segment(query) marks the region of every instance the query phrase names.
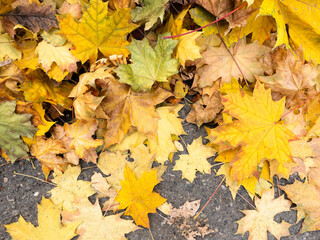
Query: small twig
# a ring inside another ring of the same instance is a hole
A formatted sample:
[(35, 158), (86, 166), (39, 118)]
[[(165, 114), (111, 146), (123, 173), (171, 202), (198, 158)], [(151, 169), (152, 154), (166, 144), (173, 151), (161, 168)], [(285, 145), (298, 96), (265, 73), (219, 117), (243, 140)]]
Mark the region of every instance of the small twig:
[(223, 177), (223, 178), (213, 193), (206, 203), (203, 207), (199, 212), (199, 213), (194, 216), (193, 218), (194, 220), (198, 217), (208, 204), (216, 193), (217, 191), (220, 187), (224, 181), (226, 177)]
[(15, 170), (14, 173), (14, 174), (23, 176), (36, 179), (37, 180), (50, 184), (56, 187), (57, 186), (59, 186), (57, 184), (49, 182), (39, 178), (32, 176), (16, 172)]
[(249, 85), (241, 69), (233, 55), (228, 48), (220, 32), (218, 22), (216, 24), (218, 32), (220, 38), (228, 53), (229, 53), (233, 60), (240, 72), (247, 86), (249, 86)]
[(281, 116), (281, 118), (285, 117), (287, 115), (303, 105), (306, 101), (315, 96), (319, 93), (320, 93), (320, 91), (317, 92), (310, 96), (298, 105), (286, 113)]
[(196, 32), (205, 28), (216, 23), (221, 20), (227, 17), (240, 9), (246, 5), (247, 5), (247, 2), (246, 2), (240, 6), (232, 11), (226, 15), (208, 24), (204, 26), (188, 32), (180, 34), (173, 36), (164, 36), (161, 38), (166, 39), (167, 39), (179, 37)]

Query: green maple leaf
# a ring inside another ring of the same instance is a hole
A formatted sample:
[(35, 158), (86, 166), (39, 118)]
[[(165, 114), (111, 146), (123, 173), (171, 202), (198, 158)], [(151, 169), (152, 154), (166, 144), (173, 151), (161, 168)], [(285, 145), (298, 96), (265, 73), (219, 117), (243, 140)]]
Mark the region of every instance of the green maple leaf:
[(131, 52), (131, 56), (133, 63), (128, 65), (122, 64), (118, 67), (115, 71), (120, 78), (120, 82), (129, 84), (134, 91), (146, 91), (150, 90), (152, 86), (155, 81), (162, 82), (166, 82), (168, 77), (178, 72), (177, 68), (178, 64), (178, 60), (171, 58), (172, 52), (178, 42), (170, 39), (163, 40), (159, 35), (157, 44), (154, 50), (150, 45), (145, 37), (142, 41), (134, 40), (131, 43), (127, 48)]
[(30, 120), (31, 114), (18, 114), (14, 113), (16, 105), (16, 101), (9, 101), (0, 103), (0, 147), (3, 149), (13, 163), (17, 158), (27, 157), (28, 146), (24, 143), (20, 137), (21, 136), (32, 138), (35, 133), (37, 129), (31, 124)]
[(141, 0), (143, 1), (139, 1), (142, 3), (143, 7), (137, 7), (131, 10), (131, 17), (134, 22), (142, 21), (146, 21), (145, 30), (149, 30), (157, 21), (159, 17), (162, 23), (163, 19), (164, 13), (165, 12), (166, 4), (169, 0)]

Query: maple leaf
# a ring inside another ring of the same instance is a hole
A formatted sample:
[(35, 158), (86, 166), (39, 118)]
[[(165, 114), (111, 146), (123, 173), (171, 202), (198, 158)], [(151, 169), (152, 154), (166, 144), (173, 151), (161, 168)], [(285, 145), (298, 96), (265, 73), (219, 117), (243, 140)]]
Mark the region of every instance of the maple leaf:
[(38, 128), (37, 132), (36, 132), (35, 136), (42, 136), (47, 132), (48, 132), (51, 127), (55, 124), (55, 122), (51, 122), (46, 120), (45, 115), (45, 111), (42, 106), (42, 105), (37, 103), (27, 102), (17, 101), (16, 109), (16, 113), (28, 113), (32, 114), (31, 121), (34, 126)]
[(157, 179), (157, 171), (155, 170), (148, 172), (144, 172), (138, 180), (135, 175), (127, 166), (124, 171), (124, 176), (125, 180), (121, 181), (121, 185), (122, 187), (117, 196), (115, 200), (120, 202), (119, 209), (126, 209), (125, 214), (132, 216), (135, 221), (136, 225), (140, 225), (147, 228), (150, 228), (148, 213), (155, 213), (157, 208), (167, 200), (162, 197), (157, 193), (153, 192), (153, 187), (159, 183)]
[(263, 1), (264, 0), (257, 0), (251, 5), (254, 10), (252, 14), (248, 17), (246, 21), (246, 25), (241, 27), (237, 27), (233, 28), (231, 32), (226, 38), (229, 45), (234, 42), (237, 42), (239, 38), (242, 38), (252, 33), (252, 38), (251, 36), (252, 41), (258, 40), (259, 44), (263, 44), (265, 40), (270, 39), (271, 35), (270, 32), (276, 28), (276, 24), (273, 18), (269, 16), (264, 16), (258, 15), (260, 6)]
[(207, 123), (213, 121), (216, 117), (218, 113), (222, 110), (223, 106), (221, 102), (221, 98), (219, 93), (216, 91), (210, 96), (207, 94), (203, 94), (200, 100), (195, 103), (191, 105), (191, 110), (188, 114), (185, 121), (189, 122), (194, 123), (199, 127), (204, 123)]
[(58, 170), (62, 172), (64, 171), (67, 165), (67, 162), (61, 157), (56, 155), (62, 154), (67, 152), (67, 151), (63, 146), (62, 142), (58, 140), (55, 140), (50, 138), (46, 140), (42, 137), (37, 137), (33, 140), (36, 142), (32, 144), (30, 150), (32, 155), (36, 157), (41, 163), (42, 169), (46, 180), (51, 170)]
[(202, 137), (199, 137), (199, 138), (193, 141), (192, 144), (187, 146), (187, 149), (189, 154), (187, 155), (179, 155), (179, 160), (177, 160), (173, 169), (173, 171), (177, 171), (178, 170), (182, 171), (182, 178), (186, 178), (187, 179), (191, 182), (193, 182), (196, 176), (196, 172), (198, 171), (201, 173), (205, 173), (210, 174), (211, 170), (211, 166), (207, 160), (207, 158), (211, 157), (215, 155), (215, 151), (213, 148), (206, 146), (202, 144)]
[(92, 184), (90, 185), (97, 191), (98, 195), (98, 198), (106, 197), (113, 198), (117, 194), (115, 190), (112, 187), (111, 189), (111, 185), (108, 183), (107, 178), (104, 178), (101, 173), (98, 173), (96, 172), (92, 175), (91, 180)]
[(14, 113), (16, 105), (16, 101), (8, 101), (0, 103), (0, 136), (1, 134), (0, 146), (5, 152), (13, 164), (17, 158), (27, 157), (28, 155), (27, 153), (28, 149), (27, 147), (20, 137), (21, 136), (32, 138), (36, 131), (36, 128), (31, 124), (30, 120), (31, 114), (18, 114)]
[(84, 240), (100, 239), (107, 240), (120, 240), (125, 239), (124, 234), (140, 229), (130, 220), (120, 219), (121, 212), (120, 214), (104, 216), (101, 211), (98, 200), (97, 200), (93, 206), (88, 199), (84, 198), (79, 199), (75, 200), (74, 204), (76, 211), (72, 212), (62, 211), (62, 224), (68, 224), (81, 221), (82, 222), (77, 228), (76, 233), (80, 235), (79, 239)]
[[(263, 85), (257, 81), (252, 97), (240, 90), (236, 93), (231, 93), (224, 96), (223, 103), (225, 107), (225, 112), (238, 119), (231, 123), (221, 125), (215, 129), (209, 130), (209, 138), (213, 143), (221, 146), (220, 151), (241, 146), (241, 150), (230, 163), (232, 167), (232, 176), (234, 180), (241, 181), (249, 177), (257, 171), (259, 165), (265, 160), (269, 160), (271, 168), (275, 167), (277, 172), (282, 174), (287, 177), (288, 175), (288, 169), (284, 164), (292, 161), (290, 150), (288, 144), (289, 140), (293, 140), (297, 138), (290, 130), (286, 128), (280, 120), (283, 112), (285, 102), (284, 98), (277, 102), (272, 101), (270, 89), (265, 90)], [(272, 177), (275, 172), (271, 173)]]
[(301, 232), (320, 230), (320, 216), (319, 205), (320, 207), (319, 200), (320, 195), (319, 174), (319, 167), (310, 169), (308, 176), (308, 180), (303, 183), (296, 180), (293, 184), (288, 185), (284, 186), (280, 186), (281, 189), (285, 191), (291, 201), (298, 205), (295, 207), (298, 211), (298, 215), (305, 217), (302, 227)]
[(143, 6), (132, 9), (131, 14), (132, 19), (134, 22), (145, 21), (146, 21), (145, 28), (145, 30), (148, 30), (153, 27), (153, 26), (157, 21), (159, 18), (161, 23), (162, 22), (168, 0), (159, 0), (155, 1), (151, 0), (141, 0), (138, 2), (141, 2)]
[(58, 22), (54, 12), (54, 8), (50, 5), (40, 6), (34, 3), (29, 5), (24, 4), (17, 6), (13, 11), (6, 13), (1, 16), (3, 16), (2, 25), (7, 32), (11, 33), (12, 38), (14, 36), (13, 31), (13, 27), (19, 24), (29, 29), (35, 33), (38, 33), (42, 29), (48, 31), (53, 27), (58, 27)]
[[(309, 63), (305, 63), (301, 49), (296, 51), (296, 58), (290, 50), (286, 50), (278, 47), (278, 51), (272, 55), (273, 62), (276, 72), (273, 76), (259, 76), (258, 80), (264, 82), (266, 87), (270, 88), (273, 92), (274, 99), (279, 99), (284, 96), (287, 96), (286, 101), (286, 107), (289, 108), (298, 104), (309, 96), (316, 92), (315, 85), (316, 84), (314, 80), (320, 73), (319, 69), (315, 68), (313, 64)], [(276, 92), (277, 96), (274, 96)]]
[[(133, 173), (134, 173), (136, 177), (140, 178), (144, 172), (149, 172), (155, 159), (154, 154), (149, 153), (149, 150), (145, 145), (141, 144), (131, 149), (132, 152), (131, 157), (135, 160), (132, 162), (126, 161), (126, 155), (122, 155), (119, 151), (115, 152), (116, 153), (106, 151), (100, 154), (99, 159), (97, 166), (104, 174), (109, 175), (107, 179), (114, 189), (121, 189), (121, 185), (120, 181), (124, 180), (123, 172), (127, 166)], [(158, 180), (160, 180), (162, 175), (166, 169), (166, 167), (161, 165), (156, 167)]]
[(91, 183), (86, 181), (78, 180), (77, 179), (81, 171), (80, 166), (75, 166), (73, 167), (69, 166), (64, 173), (54, 173), (54, 179), (51, 181), (58, 186), (49, 191), (51, 194), (51, 200), (56, 204), (63, 204), (63, 209), (69, 211), (74, 210), (73, 202), (76, 196), (81, 197), (88, 197), (94, 194), (95, 192), (91, 186)]
[(39, 63), (41, 63), (43, 67), (46, 71), (50, 70), (51, 68), (52, 63), (55, 62), (63, 72), (66, 70), (70, 72), (75, 72), (77, 69), (77, 63), (76, 65), (77, 59), (69, 52), (69, 48), (66, 46), (60, 46), (56, 47), (53, 45), (43, 40), (38, 45), (35, 51), (35, 52), (39, 54)]
[[(272, 178), (270, 178), (270, 173), (269, 166), (268, 162), (265, 161), (262, 167), (261, 173), (258, 180), (256, 176), (252, 176), (241, 181), (234, 181), (232, 178), (232, 167), (227, 164), (223, 164), (217, 172), (216, 175), (224, 175), (226, 180), (226, 185), (228, 186), (232, 196), (235, 201), (235, 199), (238, 191), (241, 185), (247, 190), (250, 197), (253, 198), (257, 194), (261, 196), (263, 191), (269, 189), (272, 185)], [(214, 160), (217, 162), (229, 163), (236, 155), (239, 151), (239, 148), (236, 148), (219, 153), (218, 157)]]
[[(277, 27), (277, 41), (274, 47), (284, 43), (289, 49), (290, 47), (288, 36), (289, 35), (293, 43), (293, 47), (298, 47), (303, 46), (305, 59), (308, 61), (313, 60), (316, 64), (320, 64), (319, 50), (320, 28), (318, 23), (319, 19), (320, 11), (317, 5), (317, 1), (310, 2), (305, 2), (297, 0), (286, 0), (282, 1), (274, 0), (264, 0), (260, 7), (259, 15), (268, 15), (272, 16), (276, 19)], [(288, 34), (287, 32), (287, 25), (288, 27)]]
[[(185, 64), (186, 60), (193, 60), (197, 58), (201, 58), (200, 49), (200, 45), (199, 47), (196, 43), (196, 39), (203, 33), (199, 32), (194, 32), (187, 35), (182, 36), (174, 39), (179, 41), (175, 49), (175, 57), (179, 59), (180, 64), (185, 68)], [(184, 33), (189, 31), (186, 29), (182, 28), (183, 23), (183, 19), (184, 19), (189, 9), (185, 9), (174, 19), (173, 15), (171, 15), (169, 20), (166, 26), (166, 31), (172, 32), (171, 33), (171, 35), (176, 35)]]
[(290, 211), (291, 202), (285, 199), (283, 195), (278, 198), (274, 199), (274, 191), (275, 190), (271, 189), (263, 192), (261, 199), (255, 197), (256, 210), (241, 210), (246, 216), (241, 219), (237, 222), (239, 226), (238, 227), (237, 233), (245, 234), (246, 231), (249, 231), (249, 236), (248, 240), (267, 240), (267, 230), (272, 234), (278, 239), (283, 236), (290, 235), (288, 228), (290, 227), (290, 224), (283, 222), (279, 224), (273, 220), (275, 215), (284, 211)]
[(3, 33), (5, 34), (0, 34), (0, 38), (1, 44), (0, 49), (1, 53), (0, 57), (0, 61), (4, 61), (6, 58), (7, 57), (13, 60), (21, 59), (22, 53), (12, 45), (12, 41), (13, 41), (7, 33)]
[(110, 78), (108, 88), (100, 94), (104, 97), (100, 105), (107, 116), (110, 117), (103, 135), (105, 139), (105, 148), (113, 144), (121, 142), (131, 127), (135, 127), (140, 132), (144, 134), (148, 137), (155, 137), (157, 133), (157, 122), (159, 117), (155, 110), (155, 105), (156, 105), (162, 102), (172, 94), (160, 88), (153, 91), (144, 93), (134, 93), (128, 85), (119, 83), (119, 82)]
[(49, 236), (55, 239), (68, 240), (76, 236), (75, 230), (80, 223), (79, 221), (66, 225), (62, 225), (60, 221), (60, 213), (61, 207), (57, 206), (49, 199), (42, 198), (41, 204), (38, 204), (38, 227), (33, 226), (30, 222), (26, 222), (22, 216), (20, 216), (18, 222), (12, 223), (5, 226), (8, 232), (9, 232), (13, 239), (27, 240), (29, 239), (46, 240)]
[(200, 218), (199, 218), (195, 221), (193, 218), (200, 206), (200, 200), (196, 200), (191, 202), (187, 201), (180, 207), (178, 209), (174, 208), (169, 203), (171, 211), (170, 218), (167, 220), (170, 225), (176, 225), (184, 237), (188, 240), (195, 240), (197, 236), (199, 236), (204, 237), (204, 236), (215, 232), (214, 230), (210, 229), (210, 228), (207, 223)]
[(171, 39), (162, 39), (161, 35), (159, 35), (157, 44), (154, 49), (150, 46), (147, 39), (145, 38), (141, 41), (136, 40), (132, 40), (131, 44), (127, 47), (131, 54), (131, 58), (134, 64), (121, 64), (118, 68), (114, 70), (120, 78), (120, 82), (129, 84), (134, 91), (149, 91), (155, 81), (162, 82), (167, 82), (167, 78), (172, 75), (177, 73), (179, 71), (177, 69), (178, 63), (177, 59), (172, 59), (171, 57), (173, 50), (178, 42)]
[[(203, 58), (203, 63), (207, 65), (198, 69), (198, 73), (200, 77), (198, 85), (201, 88), (212, 85), (214, 80), (215, 81), (222, 77), (221, 84), (225, 83), (230, 82), (232, 77), (237, 79), (242, 77), (239, 67), (247, 81), (252, 82), (255, 80), (254, 75), (262, 75), (264, 71), (262, 64), (258, 61), (260, 57), (270, 50), (270, 48), (262, 45), (259, 45), (257, 41), (246, 45), (246, 41), (247, 40), (243, 39), (238, 42), (237, 47), (234, 45), (229, 49), (233, 55), (233, 57), (231, 56), (223, 44), (219, 47), (210, 48), (202, 54)], [(237, 61), (239, 68), (237, 66), (233, 58)]]
[(184, 105), (177, 105), (176, 107), (166, 106), (157, 108), (156, 111), (159, 115), (160, 119), (158, 121), (158, 134), (157, 139), (149, 139), (150, 152), (155, 154), (158, 162), (163, 164), (167, 160), (170, 153), (176, 152), (177, 149), (172, 140), (172, 136), (178, 137), (180, 135), (186, 134), (181, 124), (182, 120), (178, 118), (178, 113), (183, 106)]
[(24, 91), (24, 95), (26, 100), (38, 103), (47, 102), (60, 105), (68, 109), (72, 106), (72, 100), (67, 97), (73, 86), (73, 84), (67, 82), (63, 82), (57, 87), (55, 83), (46, 76), (44, 72), (38, 69), (38, 70), (34, 71), (27, 75), (27, 80), (19, 87)]
[(103, 144), (103, 140), (99, 139), (92, 139), (92, 135), (94, 134), (97, 128), (98, 124), (97, 120), (89, 122), (82, 120), (77, 120), (76, 122), (70, 125), (66, 123), (64, 126), (65, 133), (67, 138), (68, 138), (68, 142), (65, 144), (71, 147), (69, 148), (74, 150), (77, 155), (81, 158), (83, 158), (86, 151), (87, 150), (91, 148), (95, 148)]
[(129, 44), (126, 39), (127, 34), (137, 27), (135, 24), (130, 23), (130, 9), (121, 9), (116, 11), (112, 14), (108, 13), (107, 4), (100, 0), (94, 0), (89, 2), (89, 7), (86, 9), (80, 22), (75, 21), (70, 15), (63, 17), (59, 17), (59, 24), (61, 33), (65, 35), (69, 41), (73, 43), (76, 49), (71, 51), (73, 55), (77, 57), (83, 63), (89, 59), (91, 63), (96, 60), (98, 55), (98, 49), (105, 57), (115, 54), (121, 54), (128, 57), (129, 51), (124, 47)]
[[(241, 2), (238, 0), (235, 1), (231, 0), (195, 0), (196, 3), (214, 15), (220, 18), (226, 15), (234, 9), (238, 7), (239, 7)], [(229, 23), (229, 29), (239, 26), (240, 27), (246, 24), (246, 20), (248, 16), (252, 11), (252, 7), (248, 7), (247, 9), (243, 8), (233, 13), (225, 18)]]

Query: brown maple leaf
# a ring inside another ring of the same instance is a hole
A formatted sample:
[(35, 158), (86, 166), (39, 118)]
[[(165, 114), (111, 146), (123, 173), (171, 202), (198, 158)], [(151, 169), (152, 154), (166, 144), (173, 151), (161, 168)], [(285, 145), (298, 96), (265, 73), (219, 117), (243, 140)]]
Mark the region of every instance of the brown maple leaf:
[(138, 93), (132, 91), (130, 86), (120, 83), (116, 80), (110, 79), (108, 88), (103, 91), (101, 95), (104, 97), (100, 105), (107, 116), (111, 119), (107, 120), (107, 124), (103, 135), (105, 139), (105, 147), (108, 147), (113, 144), (120, 143), (131, 127), (135, 127), (140, 132), (149, 137), (156, 137), (157, 131), (157, 122), (159, 117), (155, 110), (155, 106), (173, 94), (160, 88), (157, 89), (150, 92)]
[(54, 10), (51, 5), (39, 6), (35, 3), (31, 4), (23, 4), (18, 6), (12, 11), (2, 15), (3, 16), (2, 23), (3, 28), (13, 37), (14, 37), (15, 32), (13, 28), (18, 24), (20, 24), (25, 27), (29, 29), (35, 33), (37, 33), (42, 29), (48, 32), (52, 27), (58, 28), (58, 22)]
[(276, 100), (280, 100), (283, 96), (287, 96), (286, 103), (287, 108), (298, 104), (302, 101), (316, 92), (316, 84), (313, 80), (320, 74), (320, 70), (315, 67), (312, 63), (305, 63), (303, 55), (301, 48), (296, 50), (294, 55), (291, 50), (286, 49), (278, 47), (274, 53), (272, 53), (272, 60), (271, 66), (276, 73), (271, 76), (259, 76), (257, 79), (265, 83), (265, 86), (270, 88), (273, 92), (273, 98)]

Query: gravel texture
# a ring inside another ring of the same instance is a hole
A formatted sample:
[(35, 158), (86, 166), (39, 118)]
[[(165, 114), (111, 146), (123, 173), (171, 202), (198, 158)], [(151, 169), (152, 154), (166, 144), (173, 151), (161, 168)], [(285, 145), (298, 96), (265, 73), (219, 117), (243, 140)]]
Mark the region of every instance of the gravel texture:
[[(29, 161), (21, 160), (13, 164), (7, 164), (3, 158), (0, 158), (0, 192), (0, 240), (7, 240), (11, 239), (10, 235), (5, 231), (4, 225), (17, 221), (20, 214), (28, 221), (35, 225), (37, 224), (37, 207), (36, 203), (40, 202), (42, 197), (48, 197), (50, 196), (47, 192), (54, 186), (36, 179), (20, 175), (15, 173), (20, 173), (44, 179), (40, 164), (37, 160), (32, 160), (34, 167)], [(236, 234), (237, 228), (235, 221), (239, 220), (244, 214), (239, 210), (249, 209), (253, 209), (250, 205), (252, 201), (249, 196), (242, 187), (234, 202), (228, 188), (223, 183), (200, 216), (203, 219), (207, 219), (207, 222), (215, 232), (199, 239), (230, 240), (237, 240), (248, 239), (248, 232), (243, 236)], [(180, 171), (172, 171), (173, 166), (170, 164), (162, 178), (165, 180), (156, 186), (156, 190), (171, 203), (173, 207), (178, 208), (186, 202), (201, 199), (201, 209), (222, 180), (221, 176), (216, 176), (213, 170), (211, 175), (204, 175), (197, 172), (197, 177), (192, 184), (185, 179), (181, 179), (182, 175)], [(149, 214), (152, 234), (155, 240), (181, 240), (185, 239), (174, 225), (169, 225), (165, 219), (168, 217), (159, 212), (155, 214)], [(290, 232), (291, 236), (281, 238), (281, 240), (320, 240), (320, 231), (312, 232), (296, 235), (301, 226), (301, 222), (294, 224), (296, 222), (296, 211), (291, 211), (276, 215), (275, 220), (279, 222), (284, 220), (295, 225), (290, 228)], [(192, 124), (188, 124), (184, 122), (183, 124), (188, 136), (182, 136), (182, 143), (191, 144), (192, 141), (200, 136), (205, 136), (206, 132), (203, 127), (199, 128)], [(141, 229), (127, 235), (128, 240), (147, 240), (151, 239), (150, 232), (146, 229)], [(100, 171), (92, 164), (81, 163), (83, 167), (92, 166), (91, 168), (83, 170), (78, 179), (89, 180), (94, 171)], [(295, 176), (291, 176), (289, 181), (285, 180), (276, 181), (281, 185), (294, 181)], [(181, 110), (181, 116), (186, 116), (189, 107), (186, 107)], [(275, 239), (270, 233), (267, 238), (271, 240)], [(173, 165), (177, 158), (178, 153), (174, 155)], [(214, 158), (210, 158), (209, 162), (214, 164)], [(213, 166), (213, 169), (218, 169), (218, 166)]]

